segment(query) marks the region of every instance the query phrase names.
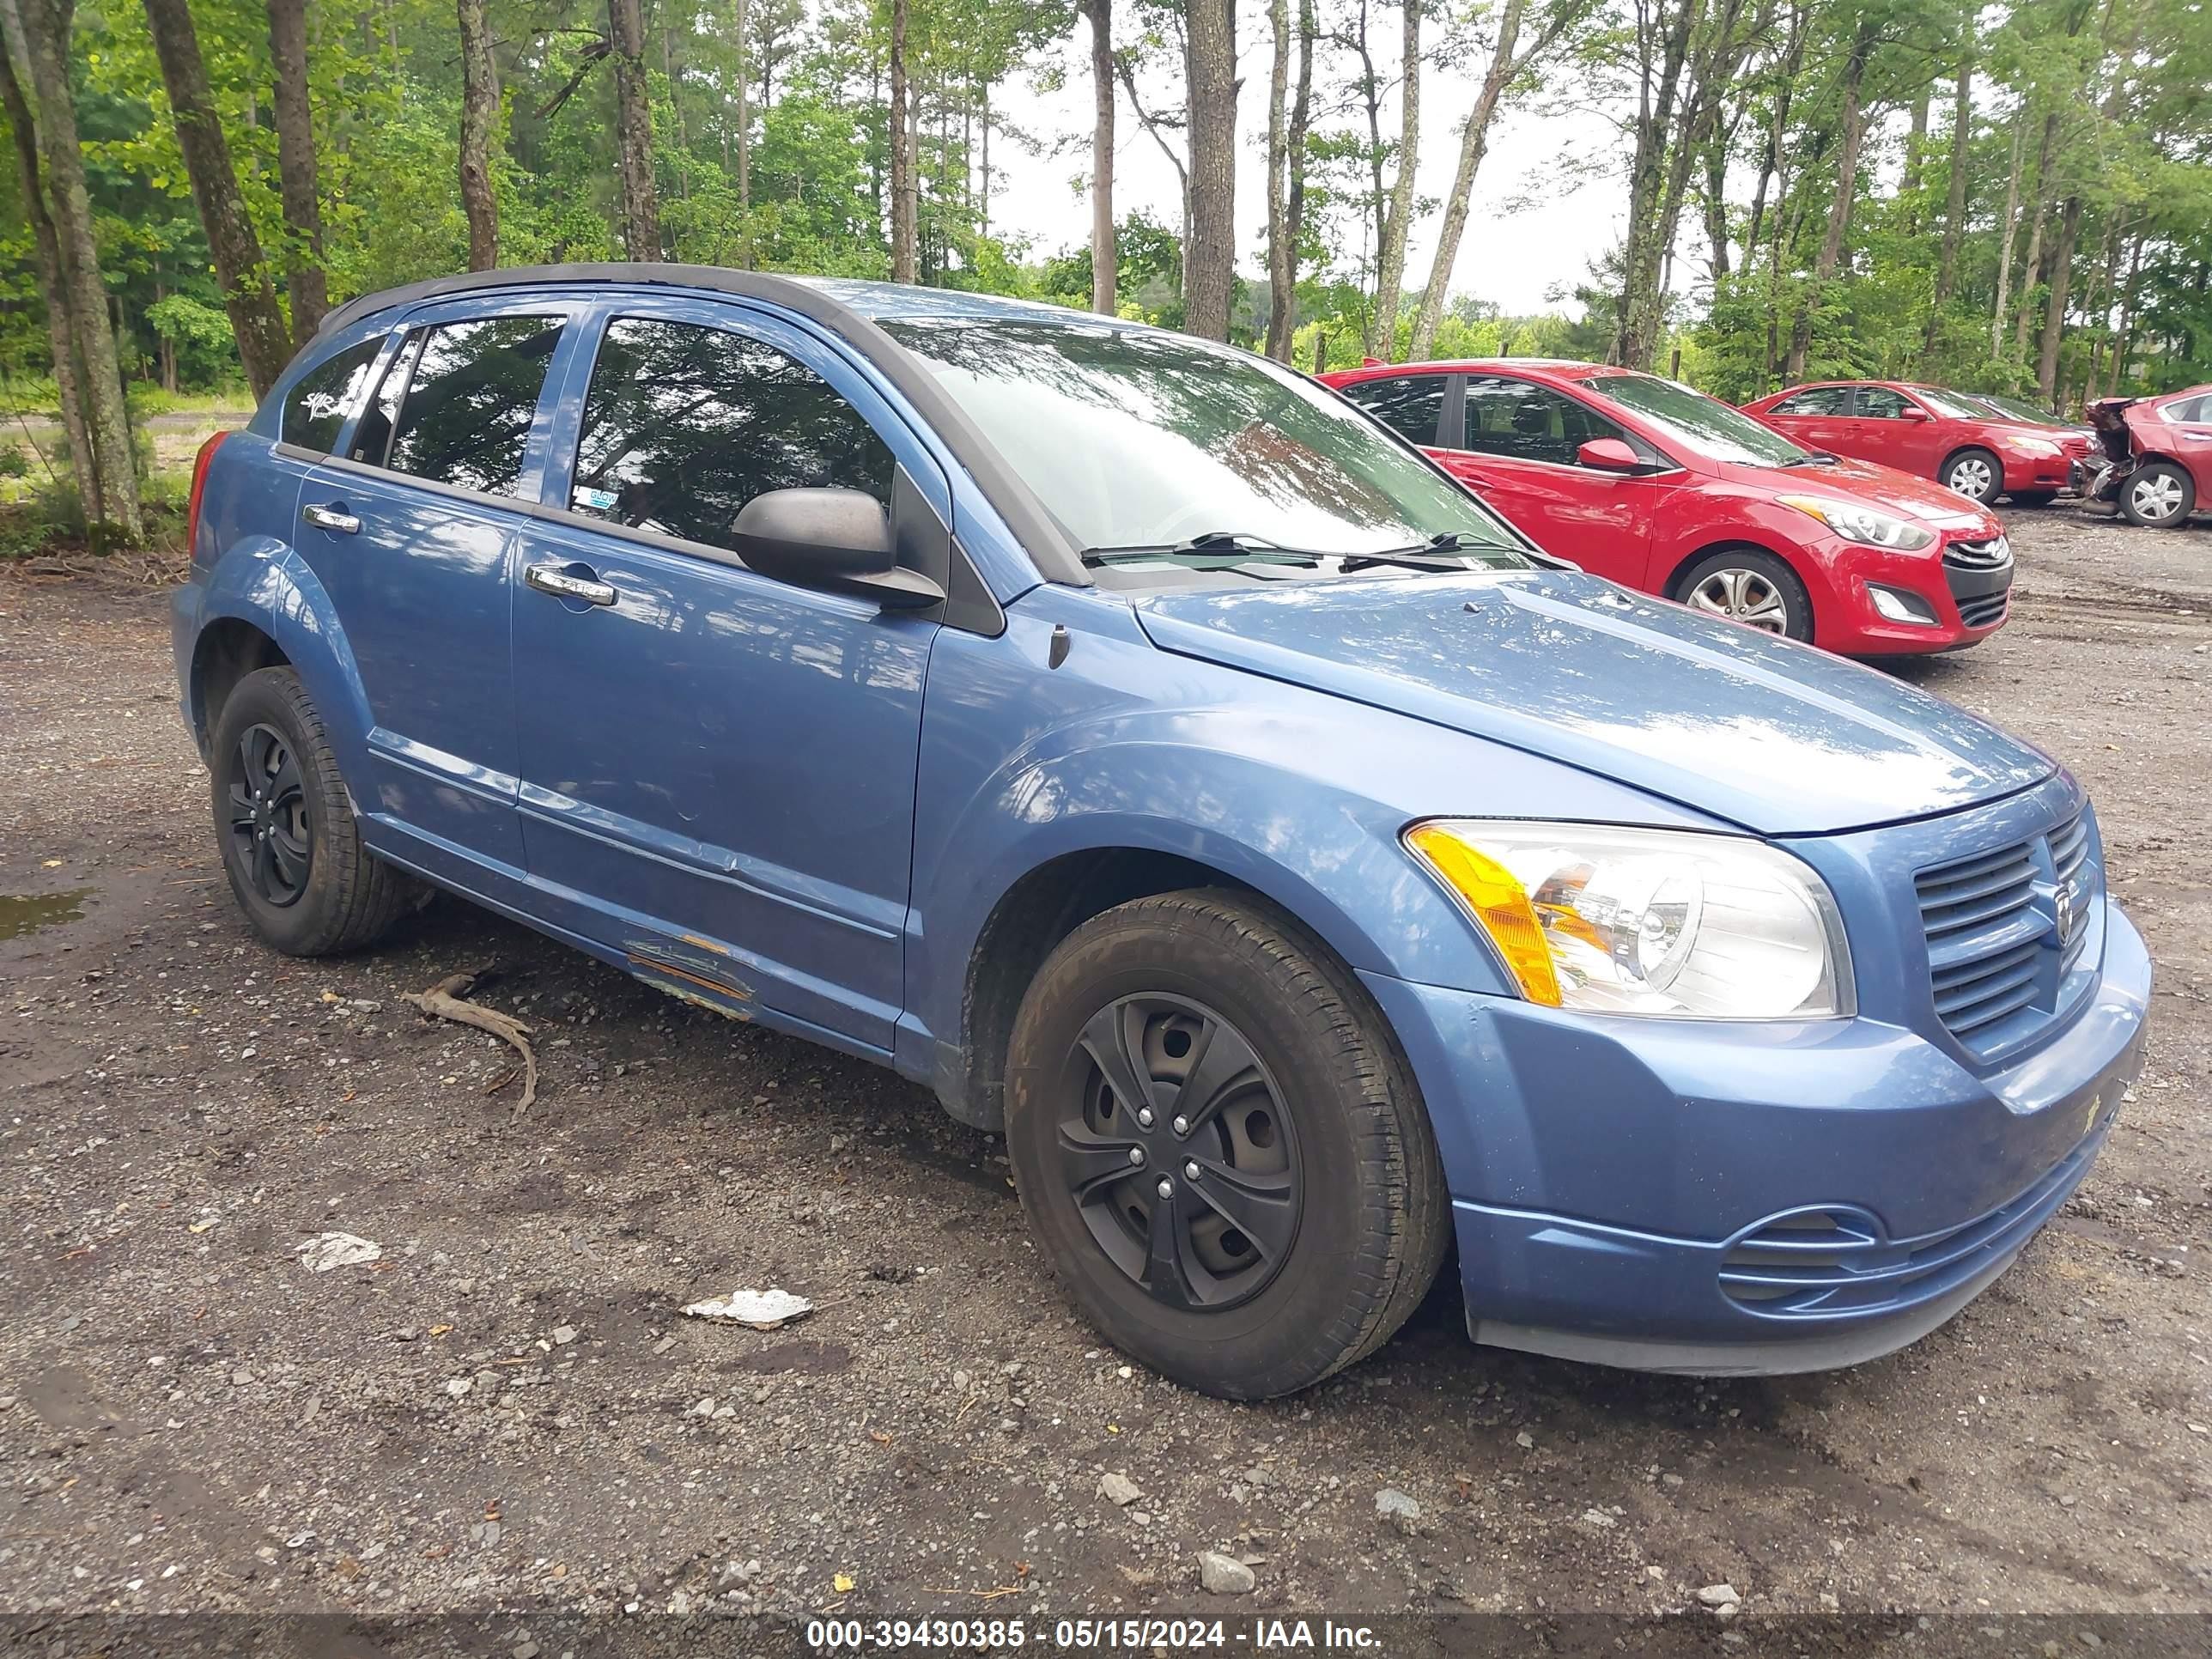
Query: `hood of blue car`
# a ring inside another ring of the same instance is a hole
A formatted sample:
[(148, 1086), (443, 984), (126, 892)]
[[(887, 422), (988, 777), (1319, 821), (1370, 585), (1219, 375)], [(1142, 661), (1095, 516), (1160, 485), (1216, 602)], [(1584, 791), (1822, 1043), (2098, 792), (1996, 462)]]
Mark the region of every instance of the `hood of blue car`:
[[(1158, 647), (1390, 709), (1561, 761), (1767, 835), (1829, 833), (1954, 810), (2020, 791), (2056, 770), (2048, 757), (1961, 709), (1881, 672), (1573, 574), (1541, 571), (1326, 582), (1273, 582), (1251, 588), (1159, 593), (1135, 600), (1141, 625)], [(1440, 796), (1440, 812), (1512, 807), (1481, 800), (1479, 780)]]

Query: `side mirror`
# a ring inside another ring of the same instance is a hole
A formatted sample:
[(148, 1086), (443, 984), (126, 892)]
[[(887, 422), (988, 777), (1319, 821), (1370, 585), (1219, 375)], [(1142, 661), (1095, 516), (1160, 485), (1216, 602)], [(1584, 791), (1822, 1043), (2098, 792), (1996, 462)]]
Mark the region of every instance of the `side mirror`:
[(921, 573), (898, 565), (890, 518), (881, 503), (864, 491), (841, 488), (790, 488), (765, 492), (745, 503), (732, 522), (732, 550), (748, 568), (764, 576), (799, 586), (847, 592), (872, 599), (885, 609), (922, 609), (941, 603), (946, 596), (936, 582)]
[(1644, 462), (1630, 445), (1619, 438), (1599, 438), (1584, 441), (1577, 450), (1577, 464), (1592, 470), (1618, 473), (1636, 472), (1643, 467)]
[(1916, 406), (1907, 405), (1900, 410), (1898, 417), (1903, 421), (1917, 422), (1929, 421), (1930, 417), (1925, 410)]

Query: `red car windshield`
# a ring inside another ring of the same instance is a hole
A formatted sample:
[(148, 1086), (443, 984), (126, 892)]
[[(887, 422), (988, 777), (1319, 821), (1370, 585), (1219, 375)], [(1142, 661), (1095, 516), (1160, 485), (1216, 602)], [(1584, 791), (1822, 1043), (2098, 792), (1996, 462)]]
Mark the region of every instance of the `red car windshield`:
[(1653, 375), (1632, 373), (1593, 375), (1577, 381), (1577, 385), (1633, 412), (1679, 442), (1713, 459), (1754, 466), (1787, 466), (1802, 464), (1814, 453), (1729, 406), (1680, 384)]
[[(1975, 399), (1923, 386), (1916, 386), (1910, 388), (1913, 396), (1940, 415), (1954, 419), (1984, 420), (1991, 418), (1991, 405), (1981, 403)], [(2015, 418), (2000, 412), (1996, 417), (2008, 422)]]

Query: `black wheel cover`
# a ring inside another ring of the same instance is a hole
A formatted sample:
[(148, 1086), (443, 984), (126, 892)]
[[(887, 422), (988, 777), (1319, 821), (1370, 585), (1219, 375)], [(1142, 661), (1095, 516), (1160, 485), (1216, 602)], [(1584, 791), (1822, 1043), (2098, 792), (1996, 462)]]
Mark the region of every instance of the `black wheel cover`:
[(1218, 1013), (1189, 999), (1159, 992), (1121, 997), (1091, 1016), (1067, 1057), (1055, 1101), (1056, 1145), (1061, 1177), (1091, 1238), (1121, 1272), (1165, 1306), (1204, 1311), (1233, 1307), (1257, 1295), (1276, 1277), (1297, 1239), (1304, 1188), (1295, 1129), (1279, 1088), (1246, 1037)]
[(231, 756), (227, 792), (230, 850), (256, 896), (280, 908), (295, 904), (307, 890), (312, 870), (314, 830), (301, 772), (289, 738), (271, 725), (258, 722), (243, 732)]

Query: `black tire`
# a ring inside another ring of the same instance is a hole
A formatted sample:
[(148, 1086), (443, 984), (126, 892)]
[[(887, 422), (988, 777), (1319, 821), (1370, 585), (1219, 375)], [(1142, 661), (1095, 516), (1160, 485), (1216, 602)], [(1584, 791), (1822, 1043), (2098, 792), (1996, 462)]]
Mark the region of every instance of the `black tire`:
[(1937, 481), (1947, 488), (1984, 506), (1991, 506), (2003, 492), (2003, 467), (1999, 457), (1986, 448), (1970, 446), (1947, 458), (1937, 475)]
[[(1433, 1281), (1449, 1240), (1449, 1207), (1434, 1138), (1417, 1087), (1379, 1012), (1353, 975), (1293, 919), (1253, 895), (1200, 889), (1133, 901), (1086, 921), (1050, 953), (1018, 1012), (1008, 1059), (1006, 1133), (1021, 1201), (1048, 1261), (1082, 1315), (1119, 1349), (1189, 1388), (1230, 1399), (1261, 1399), (1302, 1390), (1375, 1351), (1416, 1308)], [(1089, 1139), (1088, 1115), (1121, 1100), (1085, 1045), (1086, 1028), (1136, 1033), (1147, 1077), (1130, 1082), (1161, 1109), (1154, 1128), (1140, 1133), (1125, 1109), (1115, 1142)], [(1182, 1190), (1154, 1207), (1141, 1237), (1127, 1218), (1164, 1180)], [(1212, 1083), (1187, 1133), (1172, 1113), (1184, 1087)], [(1246, 1195), (1272, 1181), (1287, 1211), (1262, 1218)], [(1078, 1157), (1102, 1170), (1079, 1199), (1069, 1169)], [(1140, 1171), (1118, 1168), (1127, 1145), (1152, 1149)], [(1268, 1222), (1249, 1238), (1230, 1220), (1231, 1209)], [(1216, 1047), (1234, 1058), (1200, 1073)], [(1143, 1264), (1143, 1278), (1122, 1264), (1132, 1248)]]
[(2170, 461), (2153, 460), (2138, 468), (2121, 483), (2118, 492), (2119, 510), (2131, 524), (2148, 528), (2177, 528), (2185, 525), (2197, 505), (2194, 479), (2187, 469)]
[(2047, 508), (2057, 498), (2058, 492), (2051, 489), (2011, 492), (2010, 498), (2014, 506), (2027, 508)]
[(210, 745), (211, 807), (219, 849), (234, 897), (253, 931), (270, 947), (291, 956), (318, 957), (356, 950), (374, 942), (421, 898), (423, 884), (368, 853), (318, 711), (292, 669), (280, 666), (259, 670), (240, 679), (220, 709)]
[(1691, 608), (1802, 641), (1810, 641), (1814, 629), (1812, 605), (1802, 582), (1782, 559), (1753, 548), (1729, 548), (1704, 556), (1684, 570), (1672, 586), (1668, 597)]

